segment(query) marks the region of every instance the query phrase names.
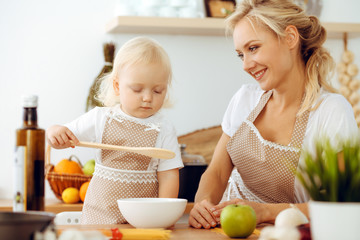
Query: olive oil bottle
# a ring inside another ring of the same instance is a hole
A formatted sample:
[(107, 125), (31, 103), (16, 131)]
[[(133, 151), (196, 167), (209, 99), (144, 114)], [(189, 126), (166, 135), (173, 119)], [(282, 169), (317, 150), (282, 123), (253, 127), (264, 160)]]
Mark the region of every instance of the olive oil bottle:
[(37, 118), (37, 113), (38, 97), (34, 95), (28, 95), (23, 97), (23, 124), (22, 128), (16, 130), (16, 139), (14, 177), (14, 188), (13, 211), (26, 211), (30, 210), (34, 211), (44, 211), (44, 191), (45, 193), (44, 184), (45, 174), (44, 169), (45, 147), (45, 130), (38, 127)]

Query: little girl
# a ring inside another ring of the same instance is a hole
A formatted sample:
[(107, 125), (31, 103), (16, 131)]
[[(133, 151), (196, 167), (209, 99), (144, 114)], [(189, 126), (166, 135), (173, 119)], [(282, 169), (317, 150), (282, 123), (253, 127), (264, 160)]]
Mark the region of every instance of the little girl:
[(81, 223), (86, 224), (112, 224), (127, 223), (117, 207), (117, 200), (123, 198), (140, 198), (147, 197), (174, 198), (178, 197), (179, 181), (179, 168), (183, 167), (176, 134), (174, 127), (158, 112), (162, 107), (166, 99), (168, 87), (171, 82), (172, 72), (169, 57), (161, 46), (153, 40), (143, 37), (137, 37), (125, 43), (116, 55), (113, 71), (103, 78), (98, 97), (106, 107), (96, 107), (65, 126), (56, 125), (51, 127), (47, 130), (48, 143), (54, 148), (60, 149), (72, 146), (71, 139), (76, 146), (81, 141), (89, 141), (107, 144), (135, 147), (154, 147), (168, 149), (176, 153), (176, 157), (169, 160), (154, 159), (139, 154), (108, 150), (97, 150), (95, 171), (87, 191), (82, 213)]

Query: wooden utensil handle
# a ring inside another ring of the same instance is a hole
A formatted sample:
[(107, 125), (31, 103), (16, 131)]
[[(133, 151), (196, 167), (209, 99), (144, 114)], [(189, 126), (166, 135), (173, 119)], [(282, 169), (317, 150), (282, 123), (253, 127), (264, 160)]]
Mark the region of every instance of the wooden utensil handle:
[(147, 147), (130, 147), (113, 145), (96, 143), (89, 142), (85, 142), (81, 141), (77, 146), (83, 147), (96, 148), (101, 149), (112, 150), (130, 152), (136, 153), (144, 155), (155, 158), (164, 159), (171, 159), (175, 157), (175, 153), (172, 151), (166, 149)]

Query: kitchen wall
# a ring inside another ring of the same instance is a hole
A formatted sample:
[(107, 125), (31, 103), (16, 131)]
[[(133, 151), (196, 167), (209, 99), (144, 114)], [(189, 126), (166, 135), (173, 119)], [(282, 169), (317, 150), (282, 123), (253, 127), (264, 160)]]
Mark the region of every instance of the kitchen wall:
[[(1, 104), (0, 135), (1, 168), (0, 173), (0, 198), (12, 198), (12, 167), (15, 138), (15, 130), (22, 125), (21, 95), (29, 93), (37, 94), (39, 98), (38, 117), (40, 126), (45, 129), (54, 124), (60, 124), (70, 121), (85, 112), (85, 104), (89, 89), (94, 79), (99, 73), (104, 63), (102, 48), (103, 43), (113, 41), (118, 48), (129, 39), (142, 34), (105, 34), (105, 25), (113, 16), (117, 0), (79, 0), (75, 1), (67, 0), (58, 1), (46, 0), (26, 0), (10, 1), (0, 0), (0, 100)], [(242, 70), (242, 66), (233, 49), (232, 38), (208, 36), (165, 35), (148, 35), (161, 43), (169, 54), (173, 65), (174, 81), (171, 93), (174, 106), (164, 111), (175, 125), (178, 135), (186, 134), (192, 131), (221, 124), (222, 116), (231, 97), (242, 84), (253, 82)], [(346, 8), (346, 13), (326, 20), (356, 22), (360, 23), (360, 19), (354, 9), (360, 9), (359, 1), (342, 1), (341, 8), (333, 7), (336, 1), (325, 1), (330, 4), (327, 11)], [(51, 159), (55, 163), (75, 152), (84, 163), (93, 156), (92, 150), (79, 148), (75, 150), (53, 150)], [(331, 39), (325, 43), (338, 62), (344, 46), (341, 39)], [(360, 67), (360, 38), (351, 38), (347, 47), (355, 53), (356, 64)], [(54, 197), (47, 184), (46, 197), (50, 198)], [(334, 13), (324, 12), (324, 18)], [(338, 85), (335, 78), (334, 85)]]

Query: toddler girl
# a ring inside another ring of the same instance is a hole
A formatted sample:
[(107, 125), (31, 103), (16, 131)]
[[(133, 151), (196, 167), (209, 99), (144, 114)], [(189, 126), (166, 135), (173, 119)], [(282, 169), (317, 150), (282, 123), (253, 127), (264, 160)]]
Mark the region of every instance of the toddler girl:
[(105, 107), (96, 107), (73, 121), (63, 126), (57, 125), (50, 127), (47, 131), (47, 138), (50, 145), (54, 148), (60, 149), (72, 146), (71, 140), (76, 145), (81, 141), (88, 141), (106, 144), (136, 147), (154, 147), (168, 149), (176, 153), (176, 157), (169, 160), (154, 159), (140, 154), (109, 150), (97, 150), (95, 171), (87, 191), (82, 213), (81, 223), (86, 224), (110, 224), (127, 223), (117, 207), (117, 200), (123, 198), (164, 197), (177, 198), (179, 186), (179, 168), (183, 167), (176, 134), (174, 127), (158, 112), (165, 102), (172, 75), (169, 57), (161, 46), (153, 40), (143, 37), (137, 37), (124, 44), (115, 57), (113, 71), (103, 78), (98, 97)]

